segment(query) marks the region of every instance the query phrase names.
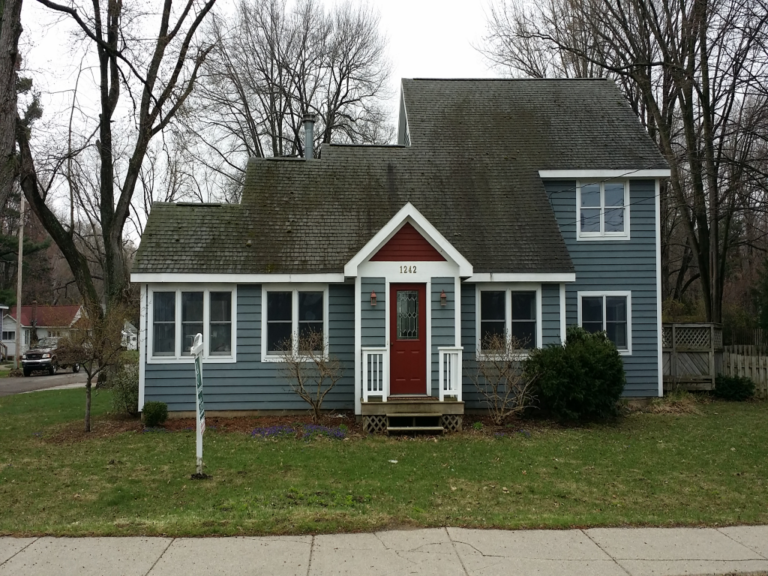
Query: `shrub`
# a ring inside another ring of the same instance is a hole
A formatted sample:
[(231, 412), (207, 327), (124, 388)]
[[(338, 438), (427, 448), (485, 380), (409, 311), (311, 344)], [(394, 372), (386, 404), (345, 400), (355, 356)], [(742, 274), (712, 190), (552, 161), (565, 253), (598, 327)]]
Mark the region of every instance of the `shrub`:
[(483, 337), (476, 364), (476, 373), (470, 377), (476, 389), (487, 406), (489, 415), (495, 425), (501, 425), (508, 417), (524, 411), (532, 401), (531, 386), (535, 376), (525, 375), (523, 371), (521, 351), (528, 344), (506, 334), (488, 334)]
[(539, 402), (539, 407), (545, 412), (562, 421), (587, 421), (602, 420), (617, 415), (617, 404), (626, 383), (623, 362), (615, 346), (604, 333), (590, 333), (579, 327), (573, 327), (568, 330), (565, 345), (553, 345), (546, 348), (533, 351), (525, 364), (526, 374), (536, 378), (533, 385), (533, 393)]
[(117, 413), (124, 413), (133, 416), (138, 415), (139, 382), (139, 366), (131, 364), (123, 367), (109, 375), (106, 387), (112, 391), (113, 407), (113, 411)]
[(727, 376), (721, 375), (716, 377), (716, 383), (714, 392), (715, 396), (726, 400), (739, 401), (744, 401), (754, 397), (756, 388), (753, 381), (749, 377)]
[(143, 409), (143, 414), (145, 425), (150, 428), (153, 428), (165, 422), (168, 415), (167, 405), (162, 402), (145, 402)]

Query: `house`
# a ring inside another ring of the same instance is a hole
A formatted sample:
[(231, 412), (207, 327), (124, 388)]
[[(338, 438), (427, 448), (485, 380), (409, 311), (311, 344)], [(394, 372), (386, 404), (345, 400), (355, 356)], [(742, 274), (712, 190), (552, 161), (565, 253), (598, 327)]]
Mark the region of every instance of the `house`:
[[(21, 306), (22, 354), (28, 349), (32, 342), (44, 337), (51, 336), (61, 337), (68, 336), (74, 325), (83, 313), (81, 305), (66, 305), (50, 306), (33, 304)], [(12, 306), (9, 313), (3, 315), (2, 330), (2, 342), (8, 349), (7, 356), (15, 356), (17, 307)]]
[(324, 403), (325, 408), (353, 409), (374, 430), (401, 413), (416, 414), (432, 411), (449, 427), (468, 409), (482, 407), (469, 377), (482, 350), (480, 334), (491, 332), (512, 334), (538, 347), (562, 342), (568, 325), (606, 331), (622, 354), (627, 374), (626, 397), (661, 396), (659, 185), (670, 174), (666, 163), (614, 84), (605, 80), (406, 80), (402, 82), (397, 146), (322, 145), (320, 159), (254, 159), (249, 162), (240, 205), (154, 204), (133, 266), (132, 281), (141, 284), (140, 364), (140, 407), (147, 400), (165, 401), (171, 411), (190, 412), (195, 406), (193, 370), (189, 350), (194, 333), (203, 333), (207, 411), (306, 409), (281, 378), (277, 342), (310, 327), (324, 331), (328, 351), (343, 362), (346, 374)]
[(138, 350), (138, 329), (130, 322), (126, 320), (121, 332), (121, 345), (127, 350), (133, 351)]

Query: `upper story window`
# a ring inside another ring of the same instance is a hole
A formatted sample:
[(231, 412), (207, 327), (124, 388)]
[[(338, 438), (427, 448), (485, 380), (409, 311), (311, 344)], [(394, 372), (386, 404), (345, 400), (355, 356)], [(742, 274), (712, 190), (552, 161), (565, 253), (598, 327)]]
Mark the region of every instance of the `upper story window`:
[(327, 286), (304, 285), (300, 287), (286, 286), (268, 286), (263, 287), (262, 342), (262, 361), (280, 361), (284, 354), (301, 352), (300, 345), (310, 333), (321, 334), (324, 350), (313, 350), (327, 354), (328, 325), (327, 321), (328, 307), (328, 293)]
[(540, 295), (540, 287), (525, 288), (517, 286), (513, 287), (501, 288), (487, 286), (478, 288), (479, 304), (477, 343), (477, 349), (482, 353), (493, 352), (486, 349), (489, 337), (500, 335), (514, 338), (519, 345), (521, 350), (529, 350), (540, 346), (541, 338), (541, 328), (539, 319)]
[(149, 344), (150, 362), (187, 361), (191, 358), (191, 348), (196, 334), (202, 333), (205, 346), (203, 354), (206, 362), (235, 362), (234, 332), (235, 328), (234, 310), (235, 288), (226, 288), (218, 289), (190, 287), (190, 289), (162, 289), (150, 291)]
[(578, 292), (578, 303), (579, 325), (589, 332), (597, 332), (604, 331), (609, 339), (613, 342), (621, 354), (631, 354), (631, 292)]
[(577, 238), (581, 240), (616, 239), (629, 239), (629, 187), (628, 182), (611, 180), (604, 182), (577, 182)]

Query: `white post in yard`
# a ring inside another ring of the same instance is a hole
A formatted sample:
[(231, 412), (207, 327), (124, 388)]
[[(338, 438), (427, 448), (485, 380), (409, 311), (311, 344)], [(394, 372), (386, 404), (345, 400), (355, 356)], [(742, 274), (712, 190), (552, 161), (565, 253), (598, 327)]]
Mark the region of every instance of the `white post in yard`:
[(196, 454), (197, 474), (202, 477), (203, 471), (203, 434), (205, 430), (205, 414), (203, 396), (202, 358), (203, 344), (203, 339), (202, 334), (198, 333), (195, 337), (191, 352), (194, 358), (196, 389)]

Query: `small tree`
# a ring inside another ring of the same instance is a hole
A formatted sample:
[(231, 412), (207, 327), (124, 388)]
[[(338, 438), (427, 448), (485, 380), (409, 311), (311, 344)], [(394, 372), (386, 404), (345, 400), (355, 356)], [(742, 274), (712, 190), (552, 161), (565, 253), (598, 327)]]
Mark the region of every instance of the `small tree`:
[(282, 352), (283, 366), (282, 375), (288, 380), (290, 389), (311, 406), (313, 423), (318, 423), (323, 402), (327, 394), (332, 390), (343, 375), (343, 366), (339, 359), (326, 353), (328, 346), (322, 332), (311, 330), (284, 342), (281, 348)]
[(496, 425), (500, 425), (507, 418), (526, 409), (534, 399), (530, 392), (536, 375), (525, 377), (522, 364), (525, 357), (523, 351), (525, 343), (513, 337), (509, 337), (505, 334), (488, 334), (483, 336), (476, 366), (476, 372), (471, 378), (475, 387), (487, 405), (490, 417)]
[(122, 345), (122, 330), (127, 312), (123, 305), (115, 305), (104, 314), (99, 306), (86, 304), (84, 309), (85, 313), (69, 336), (60, 341), (57, 352), (61, 364), (80, 364), (87, 376), (86, 389), (86, 405), (84, 423), (86, 433), (91, 431), (91, 396), (94, 379), (121, 361)]

